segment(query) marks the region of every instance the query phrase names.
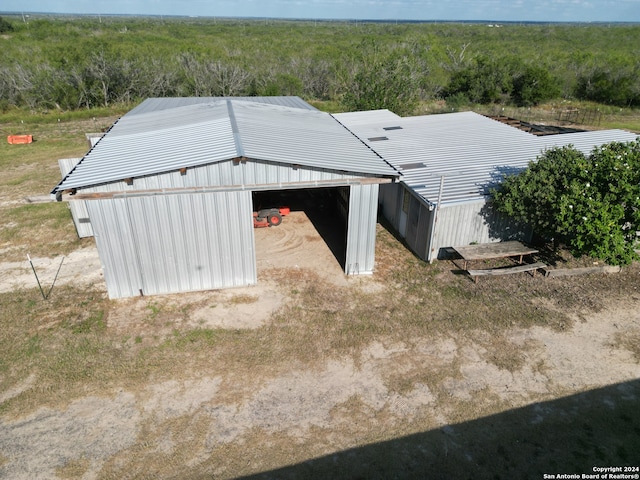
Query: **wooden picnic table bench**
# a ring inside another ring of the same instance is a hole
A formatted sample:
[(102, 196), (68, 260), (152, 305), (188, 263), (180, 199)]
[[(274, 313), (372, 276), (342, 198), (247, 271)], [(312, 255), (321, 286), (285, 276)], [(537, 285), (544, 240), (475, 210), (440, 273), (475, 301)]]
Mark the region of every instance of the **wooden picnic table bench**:
[[(538, 269), (546, 267), (546, 264), (540, 262), (528, 264), (523, 264), (523, 260), (524, 256), (539, 253), (536, 249), (529, 247), (518, 241), (509, 241), (505, 242), (459, 246), (452, 247), (460, 256), (464, 261), (464, 269), (476, 282), (478, 276), (488, 275), (486, 276), (502, 275), (529, 271), (533, 271), (534, 275)], [(472, 270), (468, 269), (469, 262), (475, 260), (482, 260), (499, 259), (502, 258), (518, 258), (518, 265), (510, 267), (493, 268), (478, 270)]]
[(524, 256), (538, 253), (538, 250), (529, 247), (518, 241), (507, 241), (494, 243), (459, 246), (451, 247), (464, 259), (464, 270), (467, 270), (469, 261), (515, 257), (519, 257), (519, 263), (522, 263)]
[(521, 264), (510, 267), (503, 267), (487, 269), (473, 270), (467, 270), (467, 272), (477, 283), (477, 276), (495, 276), (522, 272), (533, 271), (534, 276), (538, 269), (547, 267), (546, 263), (540, 262), (528, 264)]

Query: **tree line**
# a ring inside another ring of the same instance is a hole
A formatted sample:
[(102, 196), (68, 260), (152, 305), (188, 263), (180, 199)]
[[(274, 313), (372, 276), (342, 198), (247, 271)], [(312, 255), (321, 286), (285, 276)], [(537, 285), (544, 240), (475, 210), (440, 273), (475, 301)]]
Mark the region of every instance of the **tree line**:
[(106, 20), (87, 17), (44, 18), (27, 21), (0, 18), (0, 34), (4, 53), (0, 61), (0, 108), (60, 109), (70, 110), (136, 102), (147, 97), (198, 96), (298, 95), (308, 100), (333, 101), (348, 110), (387, 108), (403, 116), (413, 113), (420, 102), (443, 98), (452, 108), (470, 103), (530, 106), (558, 98), (580, 99), (624, 107), (640, 106), (640, 66), (632, 46), (640, 44), (640, 27), (623, 25), (613, 27), (568, 25), (489, 27), (485, 25), (444, 24), (361, 24), (357, 27), (347, 22), (270, 22), (206, 19), (190, 20), (146, 18), (110, 18)]

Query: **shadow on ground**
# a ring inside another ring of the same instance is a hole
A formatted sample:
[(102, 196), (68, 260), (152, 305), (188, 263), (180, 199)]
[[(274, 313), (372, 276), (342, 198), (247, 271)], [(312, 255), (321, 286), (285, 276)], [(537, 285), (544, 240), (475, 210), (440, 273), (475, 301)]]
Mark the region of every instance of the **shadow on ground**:
[(534, 404), (487, 417), (383, 442), (350, 449), (275, 470), (244, 477), (242, 479), (391, 479), (396, 478), (423, 479), (543, 479), (545, 474), (593, 474), (594, 467), (640, 465), (640, 379), (549, 401)]

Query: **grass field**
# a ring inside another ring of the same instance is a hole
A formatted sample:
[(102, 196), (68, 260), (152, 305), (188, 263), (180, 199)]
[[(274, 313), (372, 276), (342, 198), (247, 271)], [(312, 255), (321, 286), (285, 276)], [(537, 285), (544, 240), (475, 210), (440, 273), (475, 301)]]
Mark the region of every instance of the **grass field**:
[[(257, 328), (223, 328), (199, 324), (194, 319), (253, 305), (259, 313), (261, 301), (251, 287), (232, 294), (209, 292), (112, 301), (101, 284), (57, 285), (46, 302), (35, 285), (0, 294), (0, 478), (19, 478), (541, 478), (544, 473), (591, 473), (594, 466), (638, 465), (640, 443), (640, 266), (635, 264), (618, 274), (548, 279), (526, 275), (491, 278), (474, 285), (453, 262), (424, 263), (413, 256), (389, 231), (379, 224), (375, 276), (340, 288), (307, 270), (273, 269), (259, 279), (284, 299)], [(93, 239), (77, 240), (66, 204), (26, 204), (24, 197), (47, 194), (59, 179), (57, 158), (81, 156), (87, 149), (84, 133), (109, 126), (118, 112), (106, 117), (2, 124), (4, 128), (36, 136), (32, 145), (0, 145), (0, 163), (5, 173), (0, 181), (0, 265), (25, 260), (26, 253), (49, 258), (93, 246)], [(567, 256), (556, 259), (559, 265), (578, 262)]]

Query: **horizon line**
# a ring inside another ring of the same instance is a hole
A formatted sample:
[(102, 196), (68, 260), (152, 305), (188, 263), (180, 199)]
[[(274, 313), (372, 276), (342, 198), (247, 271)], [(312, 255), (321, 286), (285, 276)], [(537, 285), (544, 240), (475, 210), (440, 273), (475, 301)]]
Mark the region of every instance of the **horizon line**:
[(393, 18), (348, 18), (312, 17), (293, 17), (257, 16), (199, 15), (171, 14), (146, 14), (124, 13), (79, 13), (32, 11), (0, 11), (0, 15), (19, 16), (23, 17), (31, 15), (68, 16), (89, 17), (118, 17), (163, 18), (200, 19), (256, 20), (297, 21), (344, 22), (389, 23), (465, 23), (492, 24), (500, 23), (509, 24), (592, 24), (596, 25), (617, 24), (640, 24), (640, 20), (634, 21), (610, 20), (612, 21), (594, 20), (510, 20), (486, 19), (469, 20), (457, 19), (415, 19)]

